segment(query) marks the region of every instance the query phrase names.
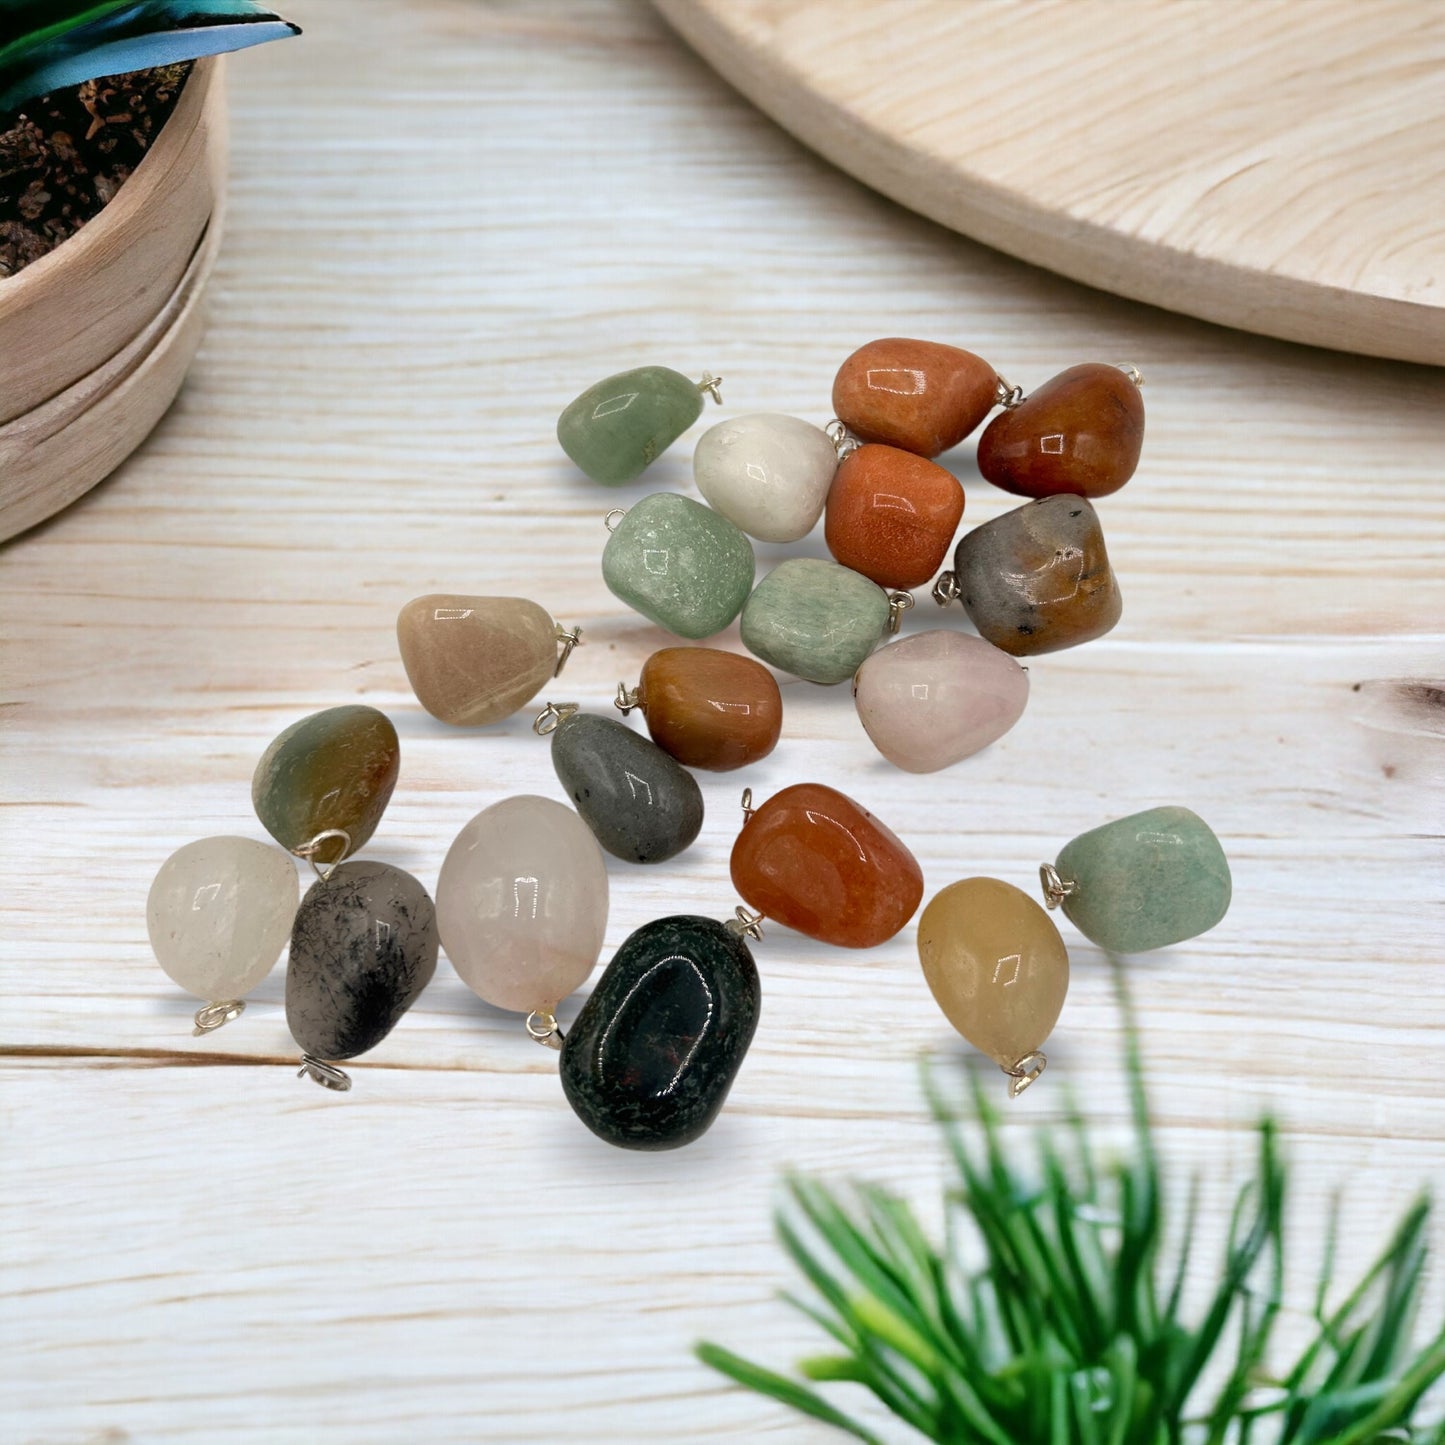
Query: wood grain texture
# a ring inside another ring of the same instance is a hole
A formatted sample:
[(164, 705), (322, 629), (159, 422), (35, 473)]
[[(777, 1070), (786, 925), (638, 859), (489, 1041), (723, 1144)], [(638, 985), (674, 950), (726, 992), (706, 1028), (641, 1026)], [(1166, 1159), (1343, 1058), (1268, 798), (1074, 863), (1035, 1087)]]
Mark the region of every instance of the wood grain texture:
[[(844, 689), (784, 683), (784, 741), (748, 774), (702, 778), (708, 815), (695, 848), (655, 871), (614, 864), (607, 955), (642, 922), (670, 912), (731, 912), (727, 862), (743, 782), (760, 797), (809, 778), (853, 794), (915, 847), (930, 896), (953, 878), (987, 872), (1031, 888), (1036, 864), (1079, 830), (1148, 805), (1180, 801), (1212, 821), (1235, 865), (1236, 903), (1218, 930), (1130, 969), (1167, 1159), (1207, 1174), (1205, 1229), (1217, 1240), (1258, 1109), (1278, 1109), (1296, 1173), (1296, 1323), (1333, 1187), (1346, 1187), (1342, 1265), (1357, 1268), (1413, 1188), (1445, 1169), (1445, 980), (1439, 936), (1445, 713), (1427, 682), (1445, 673), (1445, 501), (1439, 483), (1445, 374), (1265, 341), (1109, 298), (958, 239), (825, 167), (728, 90), (641, 4), (334, 4), (292, 0), (306, 38), (234, 60), (232, 204), (206, 339), (181, 398), (149, 441), (112, 479), (0, 556), (3, 931), (0, 942), (0, 1437), (26, 1443), (833, 1440), (722, 1384), (688, 1353), (703, 1334), (783, 1364), (819, 1342), (774, 1296), (792, 1278), (771, 1238), (767, 1209), (784, 1168), (864, 1175), (906, 1190), (934, 1220), (941, 1158), (916, 1082), (920, 1052), (965, 1053), (927, 997), (909, 930), (862, 958), (773, 931), (758, 952), (765, 996), (757, 1040), (721, 1120), (698, 1146), (671, 1156), (621, 1156), (587, 1136), (562, 1101), (554, 1057), (467, 991), (448, 966), (340, 1097), (295, 1079), (278, 968), (237, 1023), (201, 1041), (145, 942), (145, 892), (169, 851), (208, 832), (262, 833), (248, 807), (251, 769), (274, 733), (306, 711), (360, 699), (388, 710), (403, 738), (402, 781), (369, 853), (433, 883), (452, 836), (481, 807), (517, 791), (562, 796), (526, 716), (477, 734), (446, 730), (410, 699), (392, 631), (401, 603), (431, 590), (530, 596), (588, 633), (555, 694), (602, 707), (665, 638), (611, 599), (599, 576), (603, 512), (665, 486), (691, 490), (688, 437), (633, 487), (602, 491), (571, 471), (551, 432), (561, 405), (606, 372), (650, 362), (725, 374), (726, 416), (773, 408), (825, 422), (837, 362), (872, 335), (922, 335), (970, 346), (1026, 387), (1079, 359), (1132, 360), (1147, 374), (1148, 431), (1138, 476), (1099, 506), (1124, 595), (1124, 622), (1097, 645), (1032, 661), (1029, 711), (1000, 744), (937, 777), (904, 776), (872, 753)], [(1074, 979), (1045, 1080), (1016, 1104), (1009, 1133), (1021, 1146), (1073, 1089), (1111, 1139), (1124, 1115), (1119, 1020), (1104, 959), (1068, 929)], [(948, 460), (967, 482), (966, 526), (1014, 504), (977, 481), (967, 444)], [(920, 604), (907, 628), (941, 622)]]
[(1438, 82), (1445, 59), (1445, 11), (1417, 0), (1314, 0), (1216, 0), (1188, 5), (1162, 0), (1047, 0), (1023, 5), (967, 0), (656, 0), (670, 21), (725, 77), (782, 125), (842, 168), (912, 209), (1013, 255), (1109, 291), (1249, 331), (1369, 354), (1445, 365), (1445, 224), (1433, 199), (1445, 188), (1445, 116)]

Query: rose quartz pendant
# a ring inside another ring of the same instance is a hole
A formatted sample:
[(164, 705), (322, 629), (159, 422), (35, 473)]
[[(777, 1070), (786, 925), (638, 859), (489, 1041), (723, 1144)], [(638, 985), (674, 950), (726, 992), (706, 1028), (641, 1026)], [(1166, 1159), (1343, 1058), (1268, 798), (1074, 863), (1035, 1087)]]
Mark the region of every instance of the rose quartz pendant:
[(1028, 673), (1012, 657), (976, 636), (934, 629), (894, 641), (866, 659), (854, 677), (854, 698), (860, 721), (880, 753), (900, 769), (921, 774), (940, 770), (983, 749), (1007, 732), (1023, 713), (1029, 693)]
[(596, 962), (606, 930), (609, 896), (607, 872), (601, 849), (586, 824), (572, 809), (545, 797), (524, 795), (501, 800), (474, 817), (454, 840), (441, 869), (436, 892), (437, 919), (442, 945), (460, 977), (482, 1000), (504, 1009), (545, 1015), (587, 980)]

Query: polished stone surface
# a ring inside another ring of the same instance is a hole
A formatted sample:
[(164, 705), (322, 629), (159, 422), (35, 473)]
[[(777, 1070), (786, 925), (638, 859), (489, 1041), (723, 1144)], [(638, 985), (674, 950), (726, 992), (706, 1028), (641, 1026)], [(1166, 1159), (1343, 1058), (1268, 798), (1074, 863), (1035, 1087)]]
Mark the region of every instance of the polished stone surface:
[(552, 735), (552, 760), (559, 780), (602, 847), (617, 858), (640, 863), (661, 863), (685, 850), (696, 838), (703, 822), (703, 799), (697, 783), (690, 773), (654, 743), (616, 720), (579, 712), (563, 719)]
[(287, 1023), (301, 1050), (323, 1060), (342, 1060), (367, 1052), (381, 1042), (415, 1001), (434, 974), (439, 944), (433, 903), (418, 880), (398, 868), (364, 859), (340, 864), (326, 880), (314, 883), (299, 905), (292, 932), (285, 993)]
[(741, 634), (744, 644), (757, 656), (776, 667), (810, 681), (830, 686), (849, 678), (882, 638), (888, 622), (889, 603), (886, 594), (867, 578), (835, 563), (813, 558), (795, 558), (782, 562), (757, 585), (742, 610)]
[(608, 918), (609, 888), (605, 859), (591, 831), (575, 811), (549, 798), (522, 794), (495, 803), (472, 818), (454, 839), (441, 868), (436, 891), (437, 922), (442, 946), (461, 979), (486, 1002), (522, 1013), (553, 1008), (588, 979), (602, 946)]
[(1020, 889), (994, 878), (976, 877), (949, 884), (928, 903), (920, 917), (916, 939), (926, 983), (950, 1023), (967, 1041), (1007, 1070), (1043, 1046), (1058, 1020), (1069, 986), (1069, 960), (1062, 938), (1044, 909)]
[(796, 417), (774, 414), (754, 414), (727, 420), (709, 428), (697, 442), (693, 462), (695, 482), (701, 495), (716, 510), (756, 539), (779, 544), (799, 540), (812, 530), (822, 512), (837, 465), (835, 445), (821, 429)]
[(574, 463), (593, 480), (606, 484), (622, 484), (637, 477), (700, 417), (703, 395), (695, 381), (667, 367), (648, 366), (617, 373), (587, 388), (562, 411), (557, 424), (557, 440)]
[(752, 1040), (759, 1012), (761, 986), (748, 946), (718, 921), (698, 916), (673, 916), (648, 923), (627, 938), (605, 970), (564, 1041), (559, 1072), (568, 1103), (591, 1131), (611, 1145), (642, 1150), (664, 1150), (691, 1143), (707, 1130), (722, 1107)]
[(1106, 634), (1118, 622), (1122, 609), (1120, 590), (1109, 561), (1098, 517), (1086, 498), (1061, 495), (1032, 502), (997, 517), (963, 536), (955, 551), (954, 567), (962, 604), (983, 638), (1014, 656), (1032, 656), (1078, 645)]
[(1080, 932), (1107, 951), (1137, 953), (1165, 947), (1200, 935), (1222, 921), (1231, 902), (1232, 884), (1228, 862), (1216, 836), (1200, 816), (1181, 806), (1157, 807), (1104, 824), (1075, 838), (1062, 849), (1055, 865), (1062, 880), (1074, 882), (1077, 891), (1063, 898), (1063, 911)]
[(1069, 368), (1046, 382), (1017, 406), (996, 416), (979, 438), (977, 457), (979, 470), (987, 480), (1013, 494), (1037, 498), (1066, 493), (1096, 498), (1111, 494), (1127, 483), (1136, 470), (1143, 442), (1145, 415), (1140, 387), (1119, 367), (1091, 362)]
[(674, 492), (651, 494), (626, 511), (606, 543), (602, 559), (603, 578), (610, 590), (630, 607), (668, 631), (690, 640), (710, 637), (726, 628), (738, 615), (753, 585), (756, 560), (749, 540), (731, 521), (697, 502)]
[(754, 763), (771, 753), (778, 741), (782, 724), (782, 702), (777, 682), (766, 668), (752, 659), (714, 648), (665, 648), (652, 654), (643, 666), (636, 691), (652, 740), (685, 766), (712, 771), (728, 771)]
[(293, 858), (270, 845), (238, 836), (213, 836), (183, 845), (162, 864), (151, 886), (147, 904), (147, 926), (151, 944), (161, 968), (177, 984), (204, 1001), (242, 999), (267, 976), (288, 940), (300, 893)]
[(836, 376), (832, 397), (835, 414), (860, 440), (891, 445), (931, 458), (953, 447), (978, 426), (996, 402), (998, 378), (992, 365), (970, 352), (943, 344), (904, 338), (882, 338), (866, 344), (846, 359)]
[(973, 755), (1010, 730), (1022, 715), (1029, 695), (1028, 673), (1006, 653), (977, 637), (941, 629), (909, 635), (882, 647), (863, 662), (854, 679), (854, 701), (861, 723), (880, 753), (897, 767), (916, 774), (936, 771)]
[(922, 457), (892, 446), (864, 445), (839, 465), (826, 504), (825, 539), (835, 560), (887, 589), (910, 589), (931, 581), (940, 571), (963, 514), (965, 498), (961, 485), (949, 471)]
[(434, 594), (413, 599), (401, 609), (397, 622), (398, 647), (411, 687), (419, 702), (433, 717), (455, 726), (480, 726), (500, 721), (527, 704), (554, 674), (558, 657), (555, 621), (537, 603), (521, 598)]
[(923, 879), (917, 860), (895, 834), (852, 799), (828, 786), (806, 783), (787, 787), (761, 804), (745, 822), (732, 849), (730, 867), (733, 884), (748, 906), (778, 923), (837, 947), (872, 948), (894, 936), (910, 920), (922, 897)]
[[(252, 802), (259, 820), (282, 846), (293, 853), (325, 830), (340, 829), (350, 835), (350, 853), (355, 853), (371, 838), (387, 806), (399, 774), (400, 750), (395, 728), (386, 714), (366, 705), (346, 705), (317, 712), (288, 727), (274, 739), (259, 761), (252, 780)], [(341, 839), (327, 839), (314, 855), (318, 863), (334, 862), (347, 854)]]

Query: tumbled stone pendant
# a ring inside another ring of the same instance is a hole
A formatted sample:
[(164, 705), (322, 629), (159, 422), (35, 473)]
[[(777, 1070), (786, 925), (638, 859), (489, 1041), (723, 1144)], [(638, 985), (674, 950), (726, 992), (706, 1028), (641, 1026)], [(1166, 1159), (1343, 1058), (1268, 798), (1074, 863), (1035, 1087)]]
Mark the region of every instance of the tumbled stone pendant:
[(961, 485), (951, 473), (926, 458), (892, 446), (866, 444), (849, 453), (838, 467), (826, 503), (825, 538), (829, 550), (838, 563), (859, 573), (885, 589), (909, 589), (929, 582), (938, 572), (957, 531), (966, 500)]
[(609, 889), (605, 858), (589, 828), (574, 810), (545, 797), (524, 795), (504, 799), (479, 813), (458, 833), (443, 862), (435, 894), (440, 942), (460, 978), (481, 998), (493, 1006), (545, 1018), (591, 974), (603, 943), (608, 914)]
[(881, 443), (931, 458), (953, 447), (978, 426), (998, 399), (1000, 383), (994, 368), (981, 358), (957, 347), (905, 338), (883, 338), (864, 345), (846, 359), (836, 375), (832, 396), (835, 413), (851, 432), (866, 442)]
[(1143, 377), (1136, 369), (1092, 363), (1070, 367), (997, 416), (980, 435), (977, 454), (978, 468), (986, 480), (1016, 495), (1038, 498), (1067, 493), (1095, 499), (1111, 494), (1127, 483), (1137, 467), (1144, 433)]
[(1062, 849), (1055, 864), (1040, 867), (1048, 907), (1059, 907), (1084, 936), (1111, 953), (1141, 953), (1181, 942), (1208, 931), (1223, 919), (1231, 902), (1232, 884), (1229, 865), (1217, 837), (1202, 819), (1187, 808), (1166, 805), (1107, 823), (1075, 838)]
[(751, 952), (738, 934), (723, 923), (701, 916), (673, 916), (646, 924), (626, 939), (604, 971), (561, 1046), (560, 1075), (568, 1102), (585, 1125), (605, 1142), (629, 1149), (664, 1150), (688, 1144), (705, 1132), (720, 1111), (751, 1043), (759, 1012), (761, 986)]
[(521, 598), (433, 594), (411, 600), (400, 611), (396, 625), (401, 659), (416, 698), (431, 716), (454, 726), (482, 726), (502, 720), (527, 704), (549, 679), (559, 675), (573, 648), (581, 643), (581, 629), (564, 630), (537, 603)]
[(335, 863), (359, 850), (371, 838), (389, 801), (399, 773), (399, 743), (394, 726), (386, 715), (366, 705), (346, 705), (315, 713), (288, 727), (269, 745), (256, 767), (252, 784), (252, 799), (258, 818), (275, 839), (288, 851), (318, 863)]
[(735, 653), (700, 647), (659, 649), (646, 660), (635, 689), (619, 683), (616, 705), (626, 716), (634, 707), (642, 711), (653, 741), (684, 766), (726, 772), (756, 762), (771, 753), (779, 739), (782, 722), (782, 703), (779, 688), (771, 673), (759, 663)]
[(1047, 1062), (1041, 1051), (1061, 1012), (1069, 982), (1069, 961), (1062, 938), (1045, 911), (1022, 891), (998, 879), (977, 877), (958, 881), (942, 889), (923, 910), (917, 932), (918, 953), (927, 984), (951, 1025), (971, 1044), (992, 1059), (1011, 1079), (1010, 1094), (1015, 1097), (1039, 1077)]
[(1023, 714), (1029, 691), (1028, 672), (1006, 653), (977, 637), (947, 630), (930, 630), (893, 641), (868, 657), (855, 675), (853, 690), (858, 717), (877, 750), (898, 768), (915, 773), (934, 772), (973, 755), (1009, 731)]
[(695, 480), (700, 494), (714, 509), (757, 540), (776, 543), (797, 541), (810, 532), (821, 515), (838, 462), (834, 443), (822, 429), (793, 416), (758, 413), (722, 422), (705, 431), (695, 447), (693, 462)]
[(195, 1035), (205, 1034), (239, 1016), (245, 1009), (244, 997), (267, 976), (288, 939), (298, 902), (298, 881), (294, 861), (277, 849), (244, 837), (220, 836), (196, 840), (180, 848), (163, 863), (150, 888), (147, 905), (147, 929), (157, 961), (171, 980), (207, 1003), (195, 1016)]
[(830, 787), (809, 783), (787, 787), (753, 810), (750, 789), (743, 794), (745, 821), (732, 850), (730, 866), (734, 887), (757, 914), (821, 941), (843, 947), (872, 948), (891, 938), (910, 920), (922, 897), (922, 872), (912, 853), (889, 829), (855, 801)]
[(625, 511), (617, 510), (607, 516), (611, 534), (602, 556), (603, 578), (610, 590), (625, 603), (662, 628), (686, 639), (702, 639), (722, 631), (737, 617), (753, 585), (756, 564), (752, 547), (742, 532), (724, 516), (680, 494), (667, 492), (652, 494)]
[(1118, 583), (1110, 565), (1097, 515), (1088, 501), (1080, 496), (1060, 495), (1038, 500), (999, 516), (967, 533), (956, 546), (953, 571), (941, 573), (932, 593), (941, 606), (957, 598), (984, 639), (1014, 656), (1031, 656), (1075, 646), (1107, 634), (1120, 619), (1122, 604)]
[(757, 657), (785, 671), (818, 684), (831, 685), (849, 679), (885, 634), (894, 615), (893, 599), (868, 578), (836, 563), (810, 558), (795, 558), (784, 561), (758, 583), (743, 607), (740, 632), (744, 643)]
[(720, 379), (706, 373), (698, 383), (667, 367), (644, 366), (613, 375), (586, 389), (563, 410), (557, 424), (557, 438), (571, 460), (593, 480), (606, 484), (618, 484), (633, 480), (699, 418), (704, 393), (721, 403)]
[(387, 864), (358, 859), (332, 868), (303, 897), (292, 931), (285, 992), (287, 1023), (303, 1052), (301, 1073), (330, 1088), (349, 1089), (349, 1077), (330, 1063), (367, 1052), (383, 1040), (418, 997), (434, 974), (439, 944), (434, 907), (424, 888), (413, 876)]
[(703, 822), (703, 799), (695, 778), (658, 746), (618, 721), (580, 712), (575, 704), (549, 705), (533, 724), (537, 734), (552, 737), (552, 761), (559, 780), (602, 848), (619, 858), (636, 863), (661, 863), (685, 850), (696, 838)]

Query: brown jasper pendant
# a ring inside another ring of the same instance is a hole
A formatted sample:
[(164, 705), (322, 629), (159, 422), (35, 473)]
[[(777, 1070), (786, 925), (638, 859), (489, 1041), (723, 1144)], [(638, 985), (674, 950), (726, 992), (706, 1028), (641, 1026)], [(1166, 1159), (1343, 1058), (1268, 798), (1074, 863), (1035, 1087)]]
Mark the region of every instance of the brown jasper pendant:
[(732, 883), (749, 906), (765, 917), (820, 941), (842, 947), (869, 948), (885, 942), (906, 925), (922, 899), (923, 873), (911, 852), (891, 831), (852, 799), (822, 784), (798, 784), (778, 792), (754, 812), (750, 808), (750, 791), (743, 796), (748, 816), (731, 852)]
[(1060, 495), (1034, 501), (1005, 513), (966, 534), (956, 547), (953, 572), (940, 575), (933, 594), (941, 604), (957, 596), (984, 640), (1014, 656), (1031, 656), (1067, 648), (1103, 636), (1118, 622), (1122, 608), (1120, 591), (1108, 558), (1098, 518), (1089, 502), (1083, 497)]
[(750, 658), (712, 648), (674, 647), (657, 650), (645, 662), (635, 692), (620, 684), (617, 705), (625, 714), (635, 706), (643, 711), (653, 742), (685, 766), (712, 771), (728, 771), (754, 763), (772, 752), (780, 736), (783, 704), (777, 682), (765, 667)]
[(892, 446), (868, 444), (849, 454), (836, 471), (826, 503), (825, 538), (834, 559), (887, 589), (906, 589), (925, 584), (938, 573), (962, 517), (965, 499), (962, 487), (950, 472), (919, 455)]
[(917, 931), (917, 947), (926, 982), (950, 1024), (972, 1045), (990, 1057), (1014, 1080), (1010, 1091), (1015, 1096), (1036, 1079), (1047, 1061), (1039, 1051), (1059, 1018), (1069, 984), (1069, 958), (1058, 930), (1041, 907), (1019, 889), (998, 879), (978, 877), (955, 882), (938, 893), (923, 911)]
[(1145, 418), (1139, 374), (1097, 362), (1074, 366), (1052, 378), (1016, 406), (996, 416), (978, 439), (978, 468), (986, 480), (1013, 494), (1037, 499), (1065, 493), (1094, 498), (1110, 495), (1129, 481), (1137, 467), (1143, 439)]
[(938, 343), (903, 338), (884, 338), (867, 343), (847, 358), (837, 373), (833, 389), (833, 406), (837, 417), (862, 441), (891, 445), (930, 459), (952, 448), (977, 427), (998, 400), (998, 379), (994, 368), (972, 352)]

